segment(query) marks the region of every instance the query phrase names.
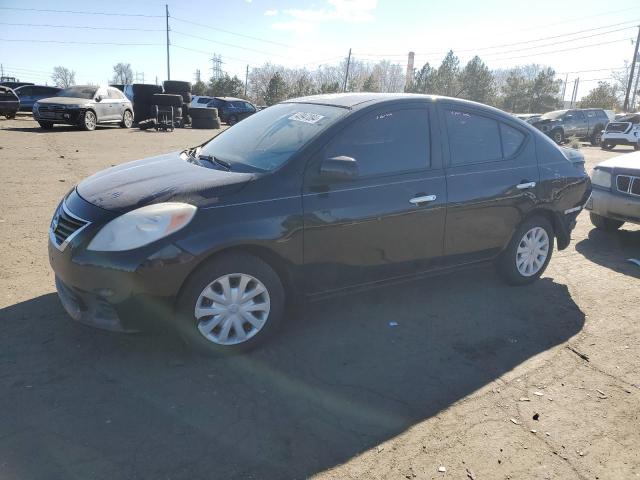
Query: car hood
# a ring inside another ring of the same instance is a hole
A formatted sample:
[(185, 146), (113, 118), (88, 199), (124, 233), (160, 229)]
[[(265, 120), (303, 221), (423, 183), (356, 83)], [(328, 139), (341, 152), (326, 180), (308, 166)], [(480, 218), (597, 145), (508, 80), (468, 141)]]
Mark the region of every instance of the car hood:
[(558, 123), (561, 121), (558, 119), (540, 119), (533, 122), (532, 121), (532, 125), (537, 126), (545, 125), (553, 123)]
[(49, 97), (38, 100), (38, 104), (52, 104), (71, 105), (75, 105), (89, 103), (93, 103), (93, 100), (88, 99), (84, 98), (74, 97)]
[(640, 151), (614, 157), (600, 163), (596, 166), (612, 169), (634, 169), (640, 171)]
[(189, 203), (199, 207), (211, 206), (217, 204), (222, 196), (237, 192), (248, 182), (255, 178), (255, 174), (229, 172), (198, 166), (187, 161), (185, 155), (180, 152), (173, 153), (127, 163), (101, 171), (83, 180), (77, 187), (78, 194), (87, 201), (106, 210), (124, 212), (150, 204), (171, 201), (179, 201)]

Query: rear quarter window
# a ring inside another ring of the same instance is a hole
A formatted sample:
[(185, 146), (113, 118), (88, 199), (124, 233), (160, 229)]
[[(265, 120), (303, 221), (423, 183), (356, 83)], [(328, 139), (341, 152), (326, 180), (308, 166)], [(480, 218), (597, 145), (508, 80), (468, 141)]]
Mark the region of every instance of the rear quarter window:
[(526, 137), (524, 133), (517, 129), (509, 126), (503, 123), (500, 123), (500, 128), (504, 158), (512, 157), (519, 149), (523, 143)]

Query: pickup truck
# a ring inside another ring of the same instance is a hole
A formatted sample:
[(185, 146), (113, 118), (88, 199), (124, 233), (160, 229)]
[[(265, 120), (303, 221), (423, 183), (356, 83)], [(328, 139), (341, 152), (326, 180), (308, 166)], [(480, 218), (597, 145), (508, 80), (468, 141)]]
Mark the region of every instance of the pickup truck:
[(536, 122), (532, 124), (551, 138), (558, 144), (563, 144), (567, 138), (574, 137), (588, 141), (593, 145), (599, 145), (601, 141), (601, 137), (602, 131), (610, 120), (604, 110), (592, 108), (593, 109), (580, 109), (558, 110), (546, 113)]

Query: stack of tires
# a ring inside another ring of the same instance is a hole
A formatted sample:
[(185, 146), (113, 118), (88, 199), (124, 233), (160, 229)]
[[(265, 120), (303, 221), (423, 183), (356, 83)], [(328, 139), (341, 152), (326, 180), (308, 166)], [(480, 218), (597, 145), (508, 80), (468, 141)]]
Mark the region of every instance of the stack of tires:
[(153, 116), (151, 113), (152, 99), (154, 94), (162, 93), (162, 86), (151, 84), (134, 84), (130, 86), (132, 94), (130, 99), (133, 103), (134, 115), (134, 122), (137, 123), (148, 119)]
[(164, 92), (167, 94), (181, 95), (182, 99), (182, 116), (181, 126), (187, 125), (191, 123), (190, 110), (190, 104), (192, 100), (192, 86), (190, 82), (180, 81), (172, 81), (168, 80), (163, 82)]
[(195, 129), (221, 129), (221, 122), (218, 116), (218, 108), (194, 108), (190, 110), (191, 118), (191, 126)]

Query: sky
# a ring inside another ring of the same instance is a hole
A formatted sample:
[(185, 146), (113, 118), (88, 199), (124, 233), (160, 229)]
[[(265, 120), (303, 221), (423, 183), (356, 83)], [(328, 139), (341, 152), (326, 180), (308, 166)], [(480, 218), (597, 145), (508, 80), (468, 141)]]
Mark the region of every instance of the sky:
[(130, 63), (139, 82), (153, 83), (167, 79), (165, 3), (169, 10), (171, 79), (194, 81), (198, 69), (203, 80), (210, 78), (213, 54), (221, 56), (223, 70), (244, 80), (246, 66), (253, 67), (269, 62), (286, 66), (313, 69), (319, 65), (337, 63), (352, 49), (354, 58), (374, 62), (386, 58), (405, 67), (409, 50), (416, 52), (416, 68), (428, 61), (437, 66), (449, 49), (453, 49), (463, 65), (477, 53), (491, 69), (536, 63), (553, 67), (563, 80), (568, 77), (567, 100), (576, 77), (580, 77), (578, 98), (597, 85), (598, 80), (610, 79), (611, 69), (623, 69), (625, 60), (631, 61), (640, 18), (640, 0), (619, 0), (613, 3), (591, 0), (541, 0), (522, 2), (511, 0), (394, 0), (197, 0), (91, 1), (0, 0), (0, 60), (4, 73), (28, 81), (50, 84), (53, 66), (62, 65), (75, 70), (77, 83), (107, 83), (113, 75), (112, 66), (119, 62)]

